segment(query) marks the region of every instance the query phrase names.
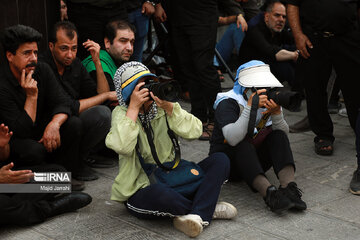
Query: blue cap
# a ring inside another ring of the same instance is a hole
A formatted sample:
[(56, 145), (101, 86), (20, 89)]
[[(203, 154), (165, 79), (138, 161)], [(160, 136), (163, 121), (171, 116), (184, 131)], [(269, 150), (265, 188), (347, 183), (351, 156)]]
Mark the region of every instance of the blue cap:
[(153, 75), (146, 66), (139, 62), (136, 62), (132, 61), (134, 62), (129, 62), (122, 65), (119, 69), (121, 68), (121, 74), (119, 74), (119, 80), (120, 86), (122, 93), (122, 97), (125, 102), (129, 100), (132, 93), (139, 80), (145, 77), (149, 76), (154, 79), (157, 79), (157, 77), (154, 73)]

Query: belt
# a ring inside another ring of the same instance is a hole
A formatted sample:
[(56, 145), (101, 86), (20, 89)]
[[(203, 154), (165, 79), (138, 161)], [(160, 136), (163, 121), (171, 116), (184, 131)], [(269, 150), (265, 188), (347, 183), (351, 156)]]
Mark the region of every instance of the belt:
[(324, 32), (314, 32), (315, 37), (316, 36), (319, 36), (325, 38), (330, 38), (335, 36), (335, 33), (327, 31), (322, 31)]

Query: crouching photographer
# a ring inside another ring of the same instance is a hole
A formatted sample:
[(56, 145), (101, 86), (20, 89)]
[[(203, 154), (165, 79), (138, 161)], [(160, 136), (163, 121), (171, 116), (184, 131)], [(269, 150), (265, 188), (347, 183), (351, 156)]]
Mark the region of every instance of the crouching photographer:
[(112, 187), (112, 200), (123, 202), (130, 213), (139, 218), (146, 219), (152, 219), (162, 217), (172, 217), (175, 228), (194, 238), (201, 233), (204, 226), (208, 225), (213, 218), (230, 219), (236, 216), (237, 210), (233, 205), (223, 202), (217, 202), (221, 186), (228, 177), (230, 169), (230, 161), (224, 153), (214, 153), (197, 164), (180, 158), (180, 148), (177, 140), (178, 136), (187, 139), (197, 139), (202, 133), (202, 122), (191, 114), (182, 109), (178, 103), (174, 103), (160, 98), (150, 91), (154, 85), (150, 83), (158, 78), (139, 62), (129, 62), (122, 65), (116, 72), (114, 78), (114, 82), (119, 104), (112, 112), (112, 126), (106, 138), (106, 145), (119, 154), (119, 172)]
[[(283, 87), (271, 72), (269, 66), (260, 61), (253, 60), (240, 66), (237, 71), (236, 81), (232, 90), (225, 93), (219, 93), (214, 105), (215, 111), (215, 125), (212, 138), (210, 142), (210, 154), (221, 152), (225, 153), (230, 158), (231, 164), (231, 174), (230, 178), (240, 178), (244, 180), (254, 192), (258, 191), (264, 199), (265, 202), (272, 211), (279, 213), (285, 210), (292, 208), (299, 210), (306, 210), (306, 204), (301, 198), (302, 194), (294, 180), (295, 165), (287, 134), (289, 130), (286, 122), (283, 117), (282, 109), (273, 99), (269, 98), (267, 94), (273, 90), (269, 88)], [(280, 182), (280, 186), (278, 189), (268, 181), (264, 173), (271, 168), (272, 166)]]

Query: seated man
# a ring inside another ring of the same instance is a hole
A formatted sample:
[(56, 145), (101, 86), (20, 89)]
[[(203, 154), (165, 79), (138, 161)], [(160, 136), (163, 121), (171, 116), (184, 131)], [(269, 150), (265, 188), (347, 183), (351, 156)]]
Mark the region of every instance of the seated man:
[[(107, 101), (116, 101), (116, 95), (115, 91), (109, 91), (108, 83), (105, 77), (100, 63), (99, 56), (100, 46), (96, 43), (89, 40), (83, 44), (90, 52), (93, 59), (96, 64), (97, 85), (93, 80), (80, 61), (76, 56), (78, 43), (77, 30), (73, 23), (67, 21), (63, 21), (55, 24), (50, 35), (49, 46), (49, 51), (43, 56), (40, 59), (49, 64), (58, 80), (71, 99), (73, 114), (81, 119), (83, 130), (82, 138), (80, 148), (81, 159), (88, 162), (90, 166), (97, 167), (113, 167), (116, 163), (111, 159), (101, 158), (96, 154), (98, 150), (105, 148), (104, 139), (110, 128), (111, 122), (111, 112), (109, 108), (101, 104)], [(90, 180), (98, 178), (95, 174), (90, 174), (90, 168), (88, 176), (80, 177), (83, 180)]]
[[(305, 210), (306, 206), (305, 202), (301, 200), (301, 192), (294, 181), (295, 166), (289, 142), (287, 135), (288, 131), (288, 126), (284, 119), (281, 107), (271, 99), (268, 99), (266, 93), (268, 88), (277, 87), (282, 87), (281, 83), (271, 73), (268, 66), (260, 61), (251, 61), (239, 67), (237, 73), (236, 80), (233, 90), (225, 93), (219, 93), (215, 105), (215, 125), (212, 138), (210, 142), (210, 154), (218, 152), (226, 153), (231, 162), (231, 169), (232, 177), (239, 177), (245, 180), (251, 189), (259, 192), (270, 209), (275, 212), (281, 212), (290, 208), (294, 208), (300, 210)], [(273, 185), (271, 185), (265, 175), (265, 172), (272, 167), (280, 181), (280, 188), (278, 189)]]
[[(29, 225), (43, 222), (47, 218), (64, 213), (74, 211), (87, 205), (93, 200), (88, 194), (80, 192), (76, 192), (66, 195), (62, 195), (56, 198), (54, 193), (20, 193), (10, 194), (0, 193), (0, 226), (4, 224)], [(10, 150), (9, 141), (12, 135), (7, 126), (1, 123), (0, 128), (0, 184), (22, 184), (28, 182), (34, 175), (31, 170), (21, 170), (15, 171), (11, 170), (14, 166), (13, 162), (6, 165), (3, 164), (10, 154)], [(49, 166), (41, 166), (36, 169), (39, 171), (64, 171), (66, 170), (60, 166), (53, 165), (51, 169)]]
[(297, 59), (299, 55), (297, 51), (291, 51), (284, 48), (284, 44), (289, 46), (295, 43), (294, 42), (291, 33), (284, 29), (286, 18), (286, 7), (278, 0), (271, 0), (266, 6), (263, 21), (261, 21), (256, 25), (249, 29), (240, 48), (239, 56), (241, 64), (253, 60), (260, 60), (270, 65), (271, 72), (282, 82), (287, 81), (294, 91), (300, 91), (301, 89), (300, 85), (295, 82), (295, 67), (294, 63)]
[[(138, 62), (129, 62), (122, 65), (117, 71), (114, 78), (114, 82), (120, 106), (116, 107), (113, 111), (111, 129), (106, 139), (106, 145), (119, 154), (119, 163), (121, 167), (113, 185), (111, 199), (121, 202), (125, 202), (127, 208), (131, 214), (143, 219), (167, 217), (174, 217), (174, 226), (181, 231), (191, 237), (196, 237), (213, 218), (222, 218), (229, 219), (235, 217), (237, 213), (236, 208), (228, 203), (222, 202), (216, 205), (221, 187), (229, 173), (229, 160), (224, 153), (216, 153), (206, 158), (198, 164), (204, 173), (203, 181), (191, 196), (186, 197), (168, 185), (156, 183), (150, 185), (150, 180), (142, 168), (143, 163), (154, 163), (156, 158), (150, 149), (147, 136), (153, 135), (153, 144), (157, 147), (158, 160), (162, 163), (173, 161), (175, 148), (167, 132), (171, 129), (178, 136), (187, 139), (196, 139), (202, 134), (202, 124), (200, 120), (183, 110), (178, 103), (174, 103), (159, 99), (147, 88), (142, 88), (147, 80), (157, 78), (144, 65)], [(199, 174), (198, 170), (192, 169), (196, 172), (190, 171), (195, 175)]]
[(79, 150), (81, 138), (82, 126), (80, 119), (76, 117), (71, 116), (71, 100), (61, 86), (50, 67), (45, 63), (37, 61), (38, 49), (38, 41), (41, 39), (42, 35), (34, 29), (30, 27), (21, 25), (16, 25), (5, 29), (2, 36), (2, 43), (7, 62), (2, 67), (0, 71), (0, 119), (13, 130), (14, 135), (10, 143), (11, 148), (10, 156), (14, 161), (15, 165), (19, 167), (24, 166), (39, 165), (45, 162), (57, 162), (64, 166), (67, 170), (72, 172), (72, 176), (76, 178), (82, 174), (81, 164)]
[[(105, 28), (104, 38), (105, 50), (100, 50), (100, 60), (103, 70), (108, 82), (111, 91), (115, 90), (113, 81), (114, 75), (118, 67), (129, 60), (133, 53), (133, 49), (135, 38), (135, 29), (132, 25), (127, 22), (123, 20), (117, 20), (108, 23)], [(82, 61), (82, 62), (85, 67), (92, 77), (94, 79), (96, 79), (96, 68), (92, 57), (91, 55)]]

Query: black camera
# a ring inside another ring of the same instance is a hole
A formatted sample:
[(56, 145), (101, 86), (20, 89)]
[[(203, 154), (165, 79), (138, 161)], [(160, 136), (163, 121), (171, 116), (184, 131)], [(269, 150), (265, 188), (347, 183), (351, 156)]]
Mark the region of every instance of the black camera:
[(150, 80), (145, 81), (145, 85), (143, 85), (140, 89), (146, 88), (150, 91), (161, 100), (165, 100), (170, 102), (174, 102), (178, 100), (179, 99), (179, 95), (180, 89), (179, 85), (177, 82), (173, 80), (165, 82), (158, 82), (152, 79), (148, 79)]
[(293, 111), (299, 109), (301, 104), (302, 99), (299, 93), (298, 92), (288, 91), (283, 90), (281, 91), (276, 88), (267, 89), (267, 90), (265, 94), (268, 96), (269, 101), (271, 99), (276, 103), (281, 106), (291, 111)]

